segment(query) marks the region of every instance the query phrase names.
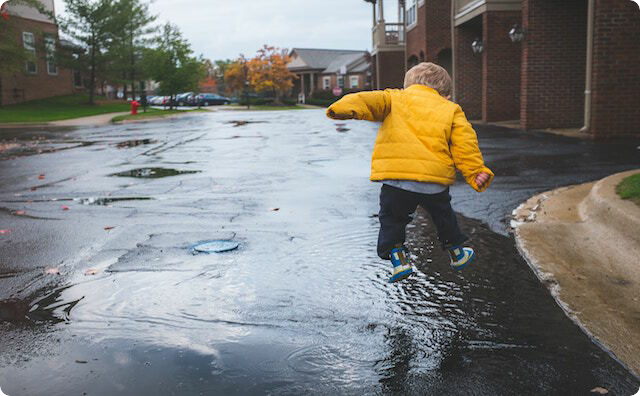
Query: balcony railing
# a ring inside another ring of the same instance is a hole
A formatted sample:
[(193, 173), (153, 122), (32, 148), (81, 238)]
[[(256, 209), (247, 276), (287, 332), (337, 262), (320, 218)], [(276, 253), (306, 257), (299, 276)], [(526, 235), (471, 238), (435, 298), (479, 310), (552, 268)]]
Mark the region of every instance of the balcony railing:
[(405, 41), (404, 25), (401, 23), (378, 23), (373, 29), (373, 47), (376, 48), (384, 46), (389, 46), (404, 45)]

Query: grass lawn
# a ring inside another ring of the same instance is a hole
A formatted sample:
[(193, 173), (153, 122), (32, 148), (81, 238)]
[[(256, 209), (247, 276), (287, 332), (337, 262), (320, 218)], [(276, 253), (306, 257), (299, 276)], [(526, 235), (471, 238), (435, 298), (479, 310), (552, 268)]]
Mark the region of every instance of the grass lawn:
[(0, 107), (0, 123), (10, 123), (43, 122), (70, 119), (115, 112), (130, 111), (130, 105), (123, 101), (104, 100), (100, 97), (96, 97), (96, 105), (88, 105), (88, 95), (71, 95), (69, 96), (61, 96), (31, 101), (15, 105)]
[(636, 203), (636, 204), (640, 206), (640, 172), (624, 179), (617, 187), (617, 192), (622, 199), (629, 199)]
[[(296, 110), (305, 109), (305, 107), (297, 105), (283, 105), (279, 106), (275, 105), (251, 105), (249, 110), (265, 111), (272, 110)], [(246, 105), (233, 104), (228, 106), (230, 107), (240, 109), (246, 109)]]
[(138, 114), (134, 116), (135, 115), (123, 115), (114, 117), (111, 121), (114, 122), (120, 122), (126, 120), (136, 120), (148, 118), (159, 118), (175, 114), (190, 112), (194, 112), (201, 111), (206, 112), (208, 111), (203, 109), (183, 110), (179, 110), (175, 109), (171, 110), (164, 110), (152, 108), (147, 108), (146, 114), (139, 108)]

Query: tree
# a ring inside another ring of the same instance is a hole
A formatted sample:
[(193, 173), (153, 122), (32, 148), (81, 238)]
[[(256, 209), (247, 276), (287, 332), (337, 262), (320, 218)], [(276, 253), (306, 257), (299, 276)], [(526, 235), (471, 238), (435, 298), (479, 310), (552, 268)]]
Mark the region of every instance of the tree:
[(68, 17), (61, 20), (61, 25), (66, 33), (70, 35), (81, 47), (85, 48), (88, 53), (86, 57), (78, 57), (76, 68), (85, 68), (89, 70), (89, 103), (94, 105), (96, 78), (100, 71), (99, 66), (104, 64), (106, 48), (110, 45), (112, 38), (112, 28), (114, 8), (112, 0), (64, 0)]
[(150, 15), (148, 3), (144, 3), (140, 0), (118, 0), (113, 6), (114, 10), (109, 27), (112, 37), (107, 55), (110, 64), (113, 80), (123, 83), (126, 97), (126, 86), (129, 81), (131, 85), (131, 94), (135, 99), (136, 91), (136, 81), (145, 78), (142, 67), (142, 60), (143, 49), (153, 40), (148, 36), (156, 29), (150, 24), (156, 20), (156, 16)]
[(37, 9), (40, 13), (49, 16), (53, 21), (54, 15), (45, 9), (42, 3), (37, 0), (12, 0), (2, 5), (2, 12), (0, 18), (0, 107), (3, 103), (2, 92), (2, 79), (3, 75), (24, 72), (25, 62), (29, 60), (34, 61), (33, 56), (30, 52), (25, 49), (19, 36), (20, 33), (11, 21), (12, 18), (6, 12), (5, 8), (7, 4), (12, 5), (25, 5)]
[(227, 93), (227, 88), (225, 82), (225, 74), (227, 69), (234, 61), (227, 59), (225, 60), (215, 60), (214, 65), (213, 75), (217, 82), (218, 90), (223, 93)]
[(225, 88), (230, 92), (236, 95), (243, 93), (247, 104), (247, 108), (250, 108), (250, 104), (248, 96), (248, 91), (250, 83), (249, 79), (248, 62), (246, 58), (241, 54), (238, 59), (235, 60), (228, 65), (224, 74)]
[(247, 62), (246, 58), (240, 54), (239, 58), (230, 63), (226, 68), (224, 76), (225, 85), (228, 91), (236, 95), (243, 92), (246, 89), (249, 82)]
[(264, 45), (264, 47), (258, 51), (257, 55), (248, 62), (249, 80), (254, 89), (258, 92), (273, 92), (275, 95), (275, 104), (282, 104), (281, 97), (290, 91), (293, 86), (293, 81), (294, 75), (288, 70), (287, 65), (290, 59), (286, 52), (274, 47)]
[(159, 94), (164, 95), (171, 96), (171, 102), (170, 106), (172, 109), (175, 96), (178, 92), (196, 90), (198, 86), (198, 82), (206, 75), (203, 58), (198, 59), (192, 56), (192, 51), (188, 42), (182, 36), (179, 29), (175, 26), (168, 23), (163, 27), (161, 35), (156, 40), (156, 48), (150, 49), (145, 52), (145, 64), (151, 78), (159, 83)]

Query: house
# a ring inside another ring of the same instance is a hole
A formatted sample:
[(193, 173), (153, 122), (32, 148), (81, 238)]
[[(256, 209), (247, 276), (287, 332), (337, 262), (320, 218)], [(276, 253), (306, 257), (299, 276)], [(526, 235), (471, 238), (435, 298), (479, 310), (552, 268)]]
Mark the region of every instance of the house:
[[(463, 108), (468, 117), (486, 122), (515, 121), (524, 129), (573, 128), (588, 132), (593, 139), (627, 136), (640, 136), (640, 108), (636, 99), (640, 87), (640, 10), (633, 1), (623, 0), (364, 0), (373, 4), (373, 80), (377, 82), (376, 88), (397, 87), (401, 81), (397, 71), (400, 64), (399, 54), (404, 53), (405, 70), (421, 61), (435, 62), (449, 70), (454, 82), (454, 98)], [(398, 33), (393, 33), (396, 25), (387, 23), (382, 14), (383, 2), (394, 1), (399, 8)]]
[(304, 94), (306, 98), (312, 96), (315, 91), (331, 90), (337, 87), (347, 90), (362, 90), (371, 89), (370, 57), (367, 51), (293, 48), (289, 53), (290, 61), (287, 65), (288, 69), (298, 77), (294, 83), (294, 95)]
[[(70, 69), (62, 67), (56, 62), (56, 52), (67, 48), (68, 43), (59, 39), (58, 26), (50, 15), (43, 14), (34, 8), (24, 5), (11, 5), (6, 3), (4, 7), (8, 18), (7, 22), (16, 33), (16, 41), (27, 51), (33, 55), (32, 59), (25, 62), (21, 70), (11, 73), (1, 72), (0, 103), (3, 105), (20, 103), (25, 101), (61, 95), (71, 94), (78, 90), (84, 90), (80, 73), (75, 73)], [(55, 14), (54, 0), (41, 0), (44, 7), (50, 14)]]

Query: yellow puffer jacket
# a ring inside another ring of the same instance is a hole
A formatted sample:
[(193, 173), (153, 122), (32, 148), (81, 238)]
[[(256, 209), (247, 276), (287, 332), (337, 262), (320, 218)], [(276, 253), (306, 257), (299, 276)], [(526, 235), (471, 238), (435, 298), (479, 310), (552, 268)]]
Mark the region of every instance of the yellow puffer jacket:
[[(454, 184), (456, 167), (461, 171), (469, 185), (478, 191), (484, 191), (493, 181), (493, 173), (485, 166), (478, 144), (476, 133), (466, 118), (460, 106), (442, 97), (435, 89), (422, 85), (413, 85), (404, 90), (392, 89), (356, 93), (347, 95), (330, 106), (326, 112), (329, 117), (337, 119), (356, 119), (382, 122), (377, 136), (372, 158), (371, 181), (395, 179), (433, 182), (448, 185)], [(490, 178), (480, 189), (475, 182), (475, 176), (482, 172), (489, 174)]]

